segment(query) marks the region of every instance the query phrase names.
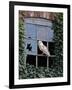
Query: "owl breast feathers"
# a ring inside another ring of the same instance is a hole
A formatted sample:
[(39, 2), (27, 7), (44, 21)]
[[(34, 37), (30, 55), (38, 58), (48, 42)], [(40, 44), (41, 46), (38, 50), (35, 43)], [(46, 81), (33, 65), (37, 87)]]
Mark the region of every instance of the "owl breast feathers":
[(38, 45), (40, 50), (45, 54), (48, 56), (50, 56), (50, 53), (48, 49), (43, 43), (42, 41), (38, 41)]

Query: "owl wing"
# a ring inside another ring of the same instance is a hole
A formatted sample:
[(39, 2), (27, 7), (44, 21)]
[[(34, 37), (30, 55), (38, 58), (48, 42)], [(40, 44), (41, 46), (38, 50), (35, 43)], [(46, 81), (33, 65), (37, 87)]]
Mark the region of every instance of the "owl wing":
[(43, 45), (42, 48), (43, 53), (49, 56), (50, 56), (50, 52), (49, 52), (47, 47)]

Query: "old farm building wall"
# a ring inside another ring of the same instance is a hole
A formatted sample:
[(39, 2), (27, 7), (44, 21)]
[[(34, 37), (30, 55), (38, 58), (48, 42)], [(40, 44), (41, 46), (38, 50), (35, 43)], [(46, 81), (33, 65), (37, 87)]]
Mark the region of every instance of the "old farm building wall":
[[(52, 22), (54, 19), (54, 13), (50, 12), (44, 12), (30, 11), (19, 11), (19, 18), (23, 21), (24, 21), (25, 34), (25, 38), (24, 40), (26, 44), (25, 48), (26, 50), (27, 58), (26, 63), (32, 64), (37, 66), (35, 67), (42, 66), (47, 66), (53, 63), (52, 59), (55, 57), (51, 57), (47, 58), (47, 56), (43, 54), (42, 53), (39, 49), (38, 44), (38, 40), (41, 40), (44, 44), (49, 50), (52, 56), (53, 54), (54, 56), (54, 51), (53, 51), (54, 49), (53, 35), (54, 37), (53, 33), (54, 34), (52, 26)], [(30, 47), (28, 50), (28, 46)], [(49, 63), (47, 62), (50, 61)]]

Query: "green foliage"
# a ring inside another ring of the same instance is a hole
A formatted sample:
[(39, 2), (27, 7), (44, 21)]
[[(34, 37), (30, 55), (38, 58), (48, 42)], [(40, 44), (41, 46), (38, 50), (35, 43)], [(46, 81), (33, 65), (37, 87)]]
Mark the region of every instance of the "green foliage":
[(60, 71), (57, 71), (57, 68), (48, 68), (47, 70), (47, 67), (39, 67), (37, 68), (33, 65), (31, 65), (27, 64), (25, 69), (23, 66), (23, 68), (20, 75), (20, 79), (24, 79), (37, 78), (43, 78), (48, 77), (46, 78), (57, 77), (62, 77), (62, 71), (58, 70)]
[(19, 52), (21, 55), (24, 51), (24, 45), (25, 47), (24, 38), (24, 21), (21, 19), (19, 19)]
[(26, 69), (24, 64), (25, 58), (26, 56), (24, 55), (26, 55), (25, 48), (24, 36), (25, 34), (24, 25), (24, 21), (21, 19), (19, 19), (19, 78), (24, 78), (26, 76), (24, 76), (26, 72), (26, 70), (24, 69)]
[[(55, 15), (55, 19), (53, 24), (53, 28), (54, 28), (54, 41), (55, 41), (55, 51), (54, 52), (56, 56), (54, 62), (55, 62), (55, 65), (54, 66), (57, 68), (59, 72), (61, 71), (61, 72), (63, 72), (63, 13), (56, 13), (56, 15)], [(60, 71), (59, 70), (60, 70)]]

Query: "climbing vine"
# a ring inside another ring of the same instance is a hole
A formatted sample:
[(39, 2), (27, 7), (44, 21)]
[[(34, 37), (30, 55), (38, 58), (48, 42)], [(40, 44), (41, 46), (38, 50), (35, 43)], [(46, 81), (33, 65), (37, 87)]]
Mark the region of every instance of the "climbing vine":
[(54, 51), (55, 55), (54, 65), (55, 64), (54, 66), (58, 69), (59, 72), (63, 73), (63, 13), (56, 13), (55, 16), (54, 22), (53, 23), (54, 35), (55, 49)]
[[(24, 41), (25, 37), (24, 39), (25, 33), (24, 24), (24, 20), (22, 16), (20, 17), (19, 18), (19, 78), (21, 78), (25, 76), (24, 74), (25, 70), (25, 62), (24, 64), (25, 58), (25, 39)], [(19, 11), (19, 15), (22, 15), (20, 13)]]

